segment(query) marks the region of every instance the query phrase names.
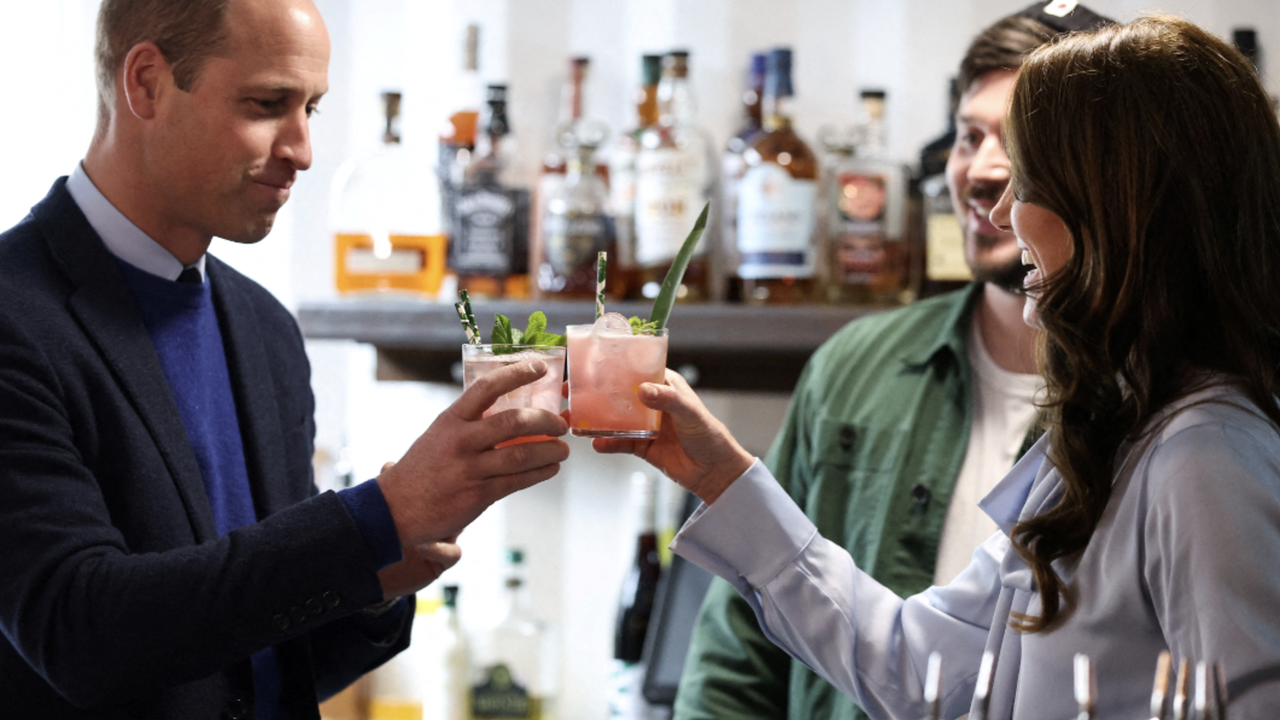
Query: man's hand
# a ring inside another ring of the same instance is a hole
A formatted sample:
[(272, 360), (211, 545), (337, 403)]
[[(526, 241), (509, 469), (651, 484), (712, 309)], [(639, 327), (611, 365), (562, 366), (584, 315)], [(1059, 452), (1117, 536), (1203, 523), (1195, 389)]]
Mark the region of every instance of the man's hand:
[(593, 439), (593, 448), (600, 453), (624, 453), (633, 454), (643, 459), (709, 504), (752, 465), (754, 458), (741, 447), (723, 424), (711, 414), (680, 375), (667, 368), (665, 379), (667, 384), (645, 383), (640, 386), (638, 396), (643, 405), (664, 412), (658, 438), (653, 440), (625, 440)]
[(555, 476), (569, 452), (568, 445), (559, 439), (495, 448), (497, 444), (520, 437), (544, 435), (556, 438), (568, 432), (568, 425), (562, 417), (542, 410), (512, 409), (482, 419), (482, 413), (503, 395), (544, 376), (549, 369), (544, 361), (539, 360), (498, 369), (477, 380), (415, 441), (403, 458), (376, 478), (390, 509), (403, 548), (453, 538), (496, 500)]
[(456, 543), (456, 536), (435, 542), (427, 542), (403, 548), (404, 560), (378, 571), (378, 577), (383, 589), (384, 601), (415, 593), (436, 580), (445, 571), (457, 563), (461, 557), (461, 549)]

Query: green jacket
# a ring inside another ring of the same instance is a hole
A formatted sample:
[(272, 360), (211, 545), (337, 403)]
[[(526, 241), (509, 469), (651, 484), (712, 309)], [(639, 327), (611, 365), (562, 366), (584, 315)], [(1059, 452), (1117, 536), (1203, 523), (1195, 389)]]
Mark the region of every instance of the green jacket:
[[(939, 541), (952, 491), (967, 449), (972, 414), (971, 369), (967, 351), (969, 322), (980, 285), (851, 322), (820, 347), (809, 361), (796, 387), (784, 425), (764, 462), (825, 537), (847, 549), (859, 567), (902, 596), (914, 594), (932, 585)], [(674, 720), (773, 718), (828, 720), (866, 717), (848, 698), (763, 637), (751, 609), (728, 583), (716, 578), (701, 608), (675, 705)]]

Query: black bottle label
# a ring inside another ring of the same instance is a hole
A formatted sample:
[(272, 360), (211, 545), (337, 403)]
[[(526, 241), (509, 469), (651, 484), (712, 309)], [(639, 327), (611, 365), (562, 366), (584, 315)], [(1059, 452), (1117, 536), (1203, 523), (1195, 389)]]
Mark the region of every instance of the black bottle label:
[(527, 272), (529, 195), (526, 190), (480, 185), (455, 188), (450, 194), (450, 215), (452, 222), (448, 265), (455, 273), (468, 275), (503, 276)]

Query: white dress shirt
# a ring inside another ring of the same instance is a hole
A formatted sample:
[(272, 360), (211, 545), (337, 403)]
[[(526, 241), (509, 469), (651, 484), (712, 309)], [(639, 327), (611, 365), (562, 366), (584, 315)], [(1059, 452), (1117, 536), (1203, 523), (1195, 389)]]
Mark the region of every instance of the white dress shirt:
[(1077, 596), (1076, 608), (1052, 631), (1025, 635), (1007, 627), (1012, 613), (1039, 614), (1040, 604), (1030, 570), (1011, 549), (1008, 534), (1016, 523), (1052, 507), (1062, 493), (1061, 477), (1046, 459), (1047, 439), (1043, 437), (981, 504), (1000, 530), (978, 548), (969, 566), (953, 582), (902, 600), (856, 567), (844, 549), (824, 539), (758, 461), (711, 506), (701, 506), (673, 542), (674, 551), (733, 584), (753, 608), (768, 637), (852, 697), (872, 717), (917, 720), (926, 714), (922, 693), (928, 655), (936, 649), (943, 657), (944, 718), (956, 718), (969, 710), (980, 658), (986, 648), (998, 657), (989, 717), (1017, 720), (1073, 719), (1072, 664), (1075, 653), (1089, 654), (1096, 666), (1098, 719), (1132, 720), (1147, 717), (1157, 655), (1168, 648), (1176, 660), (1223, 660), (1233, 692), (1231, 720), (1280, 718), (1280, 688), (1275, 671), (1280, 662), (1280, 435), (1240, 393), (1219, 385), (1176, 403), (1142, 441), (1122, 447), (1110, 502), (1086, 550), (1074, 560), (1054, 567)]

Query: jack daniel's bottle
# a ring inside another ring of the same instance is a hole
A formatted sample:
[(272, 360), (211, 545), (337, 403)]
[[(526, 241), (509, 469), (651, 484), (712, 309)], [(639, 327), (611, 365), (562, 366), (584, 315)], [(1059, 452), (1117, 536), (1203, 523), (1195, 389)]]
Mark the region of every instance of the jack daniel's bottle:
[(506, 86), (489, 85), (487, 95), (488, 112), (484, 132), (477, 144), (475, 156), (465, 169), (461, 185), (451, 189), (449, 201), (452, 224), (449, 251), (449, 266), (458, 276), (458, 287), (477, 297), (527, 296), (529, 192), (522, 188), (511, 187), (507, 181), (506, 145), (511, 138), (506, 109)]

